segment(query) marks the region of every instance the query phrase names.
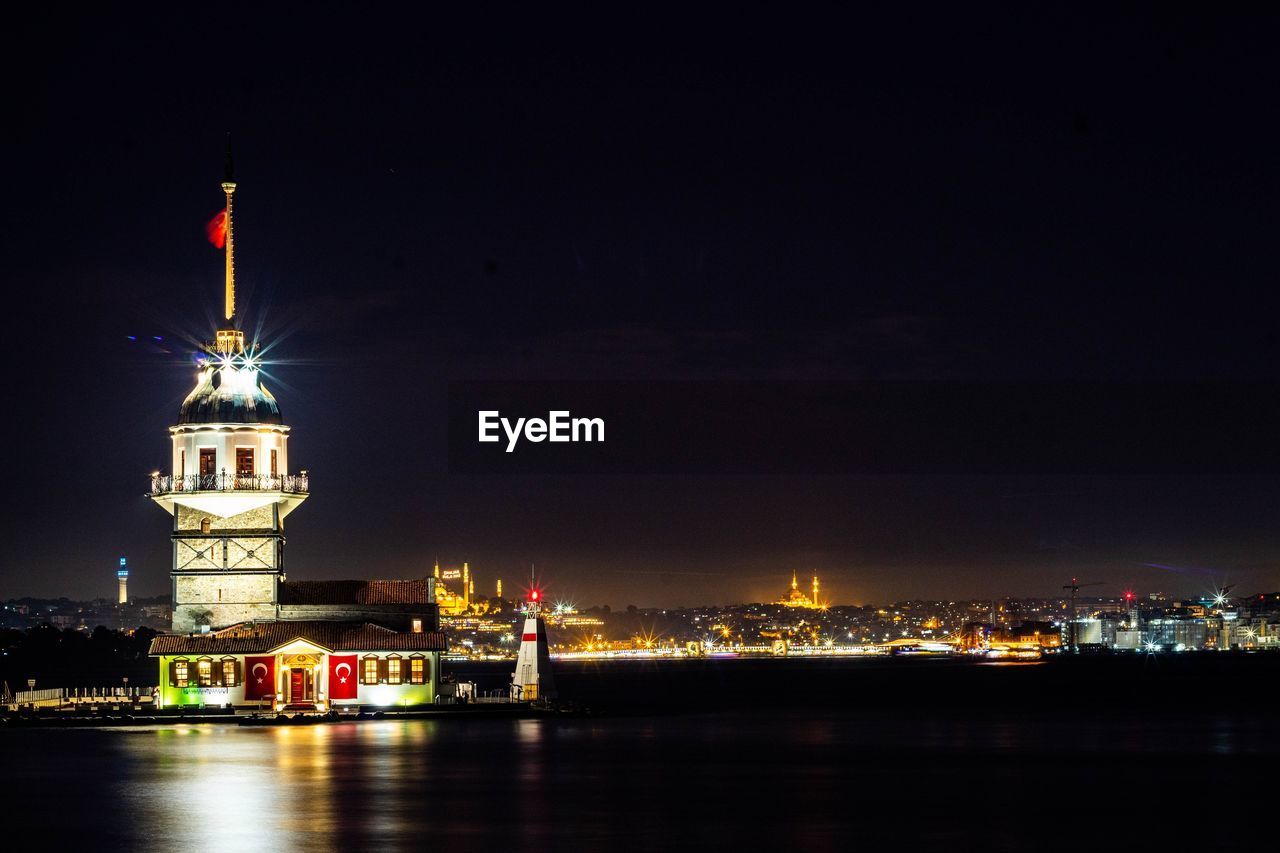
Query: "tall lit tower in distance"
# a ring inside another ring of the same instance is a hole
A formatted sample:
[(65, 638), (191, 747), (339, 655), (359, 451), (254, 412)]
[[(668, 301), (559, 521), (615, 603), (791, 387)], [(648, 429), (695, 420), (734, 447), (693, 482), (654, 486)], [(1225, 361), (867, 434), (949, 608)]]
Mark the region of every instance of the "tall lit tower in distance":
[(118, 586), (118, 603), (122, 605), (128, 603), (128, 599), (127, 586), (129, 574), (126, 557), (122, 556), (119, 559), (119, 567), (117, 572)]

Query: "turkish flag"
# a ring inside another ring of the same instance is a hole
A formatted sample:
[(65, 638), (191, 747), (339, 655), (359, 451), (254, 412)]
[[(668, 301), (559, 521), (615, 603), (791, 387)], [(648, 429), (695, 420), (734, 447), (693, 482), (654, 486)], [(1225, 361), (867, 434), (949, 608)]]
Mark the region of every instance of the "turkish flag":
[(245, 662), (245, 700), (274, 697), (276, 693), (275, 684), (275, 656), (255, 657), (246, 655)]
[(210, 243), (219, 249), (224, 248), (226, 242), (227, 230), (227, 213), (225, 209), (216, 214), (214, 218), (206, 225), (206, 233)]
[(329, 698), (334, 700), (343, 699), (357, 699), (357, 655), (334, 655), (330, 654), (328, 658), (329, 664)]

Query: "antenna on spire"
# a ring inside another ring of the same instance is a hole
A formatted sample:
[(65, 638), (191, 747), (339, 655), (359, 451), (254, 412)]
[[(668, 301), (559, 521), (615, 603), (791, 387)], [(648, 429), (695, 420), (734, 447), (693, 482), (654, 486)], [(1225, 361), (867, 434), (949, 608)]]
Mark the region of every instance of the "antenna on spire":
[(235, 281), (233, 223), (233, 196), (236, 186), (234, 175), (234, 162), (231, 149), (231, 135), (228, 131), (224, 171), (224, 179), (221, 185), (226, 198), (225, 217), (225, 306), (224, 315), (228, 328), (218, 330), (216, 334), (216, 351), (224, 355), (229, 355), (244, 352), (244, 333), (235, 328)]
[(231, 134), (229, 131), (227, 134), (224, 172), (224, 182), (234, 184), (235, 180), (234, 175), (234, 162), (232, 154), (231, 139)]

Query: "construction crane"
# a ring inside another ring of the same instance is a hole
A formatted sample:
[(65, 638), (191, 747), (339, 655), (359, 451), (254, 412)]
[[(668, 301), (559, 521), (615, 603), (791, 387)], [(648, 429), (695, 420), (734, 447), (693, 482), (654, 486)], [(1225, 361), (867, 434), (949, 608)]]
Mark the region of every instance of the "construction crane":
[(1078, 590), (1082, 588), (1101, 585), (1106, 582), (1094, 582), (1080, 583), (1077, 578), (1073, 577), (1070, 583), (1062, 586), (1062, 589), (1071, 591), (1069, 616), (1070, 634), (1070, 649), (1073, 654), (1078, 653), (1076, 616), (1077, 617), (1076, 603)]

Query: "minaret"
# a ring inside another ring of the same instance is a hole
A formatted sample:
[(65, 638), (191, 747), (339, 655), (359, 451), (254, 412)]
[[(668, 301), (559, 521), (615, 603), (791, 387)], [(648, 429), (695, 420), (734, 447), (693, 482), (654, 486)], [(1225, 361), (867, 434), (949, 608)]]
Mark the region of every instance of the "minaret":
[(127, 586), (129, 574), (126, 557), (122, 556), (119, 559), (119, 567), (117, 572), (118, 588), (118, 604), (128, 604), (128, 597)]
[(512, 685), (513, 698), (525, 701), (553, 700), (557, 695), (552, 676), (548, 642), (545, 623), (541, 615), (541, 590), (533, 583), (525, 607), (525, 620)]
[(819, 594), (819, 582), (817, 574), (815, 574), (812, 583), (812, 591), (813, 595), (812, 598), (814, 608), (820, 607)]
[(172, 446), (171, 474), (153, 473), (149, 496), (173, 516), (171, 572), (174, 632), (214, 629), (249, 620), (272, 620), (277, 617), (278, 583), (283, 578), (284, 518), (310, 494), (308, 472), (290, 473), (287, 442), (289, 432), (273, 395), (259, 383), (261, 365), (252, 346), (246, 351), (243, 332), (236, 328), (232, 219), (232, 200), (236, 185), (229, 147), (222, 187), (226, 201), (225, 312), (197, 376), (196, 385), (182, 404), (176, 425), (169, 428)]

